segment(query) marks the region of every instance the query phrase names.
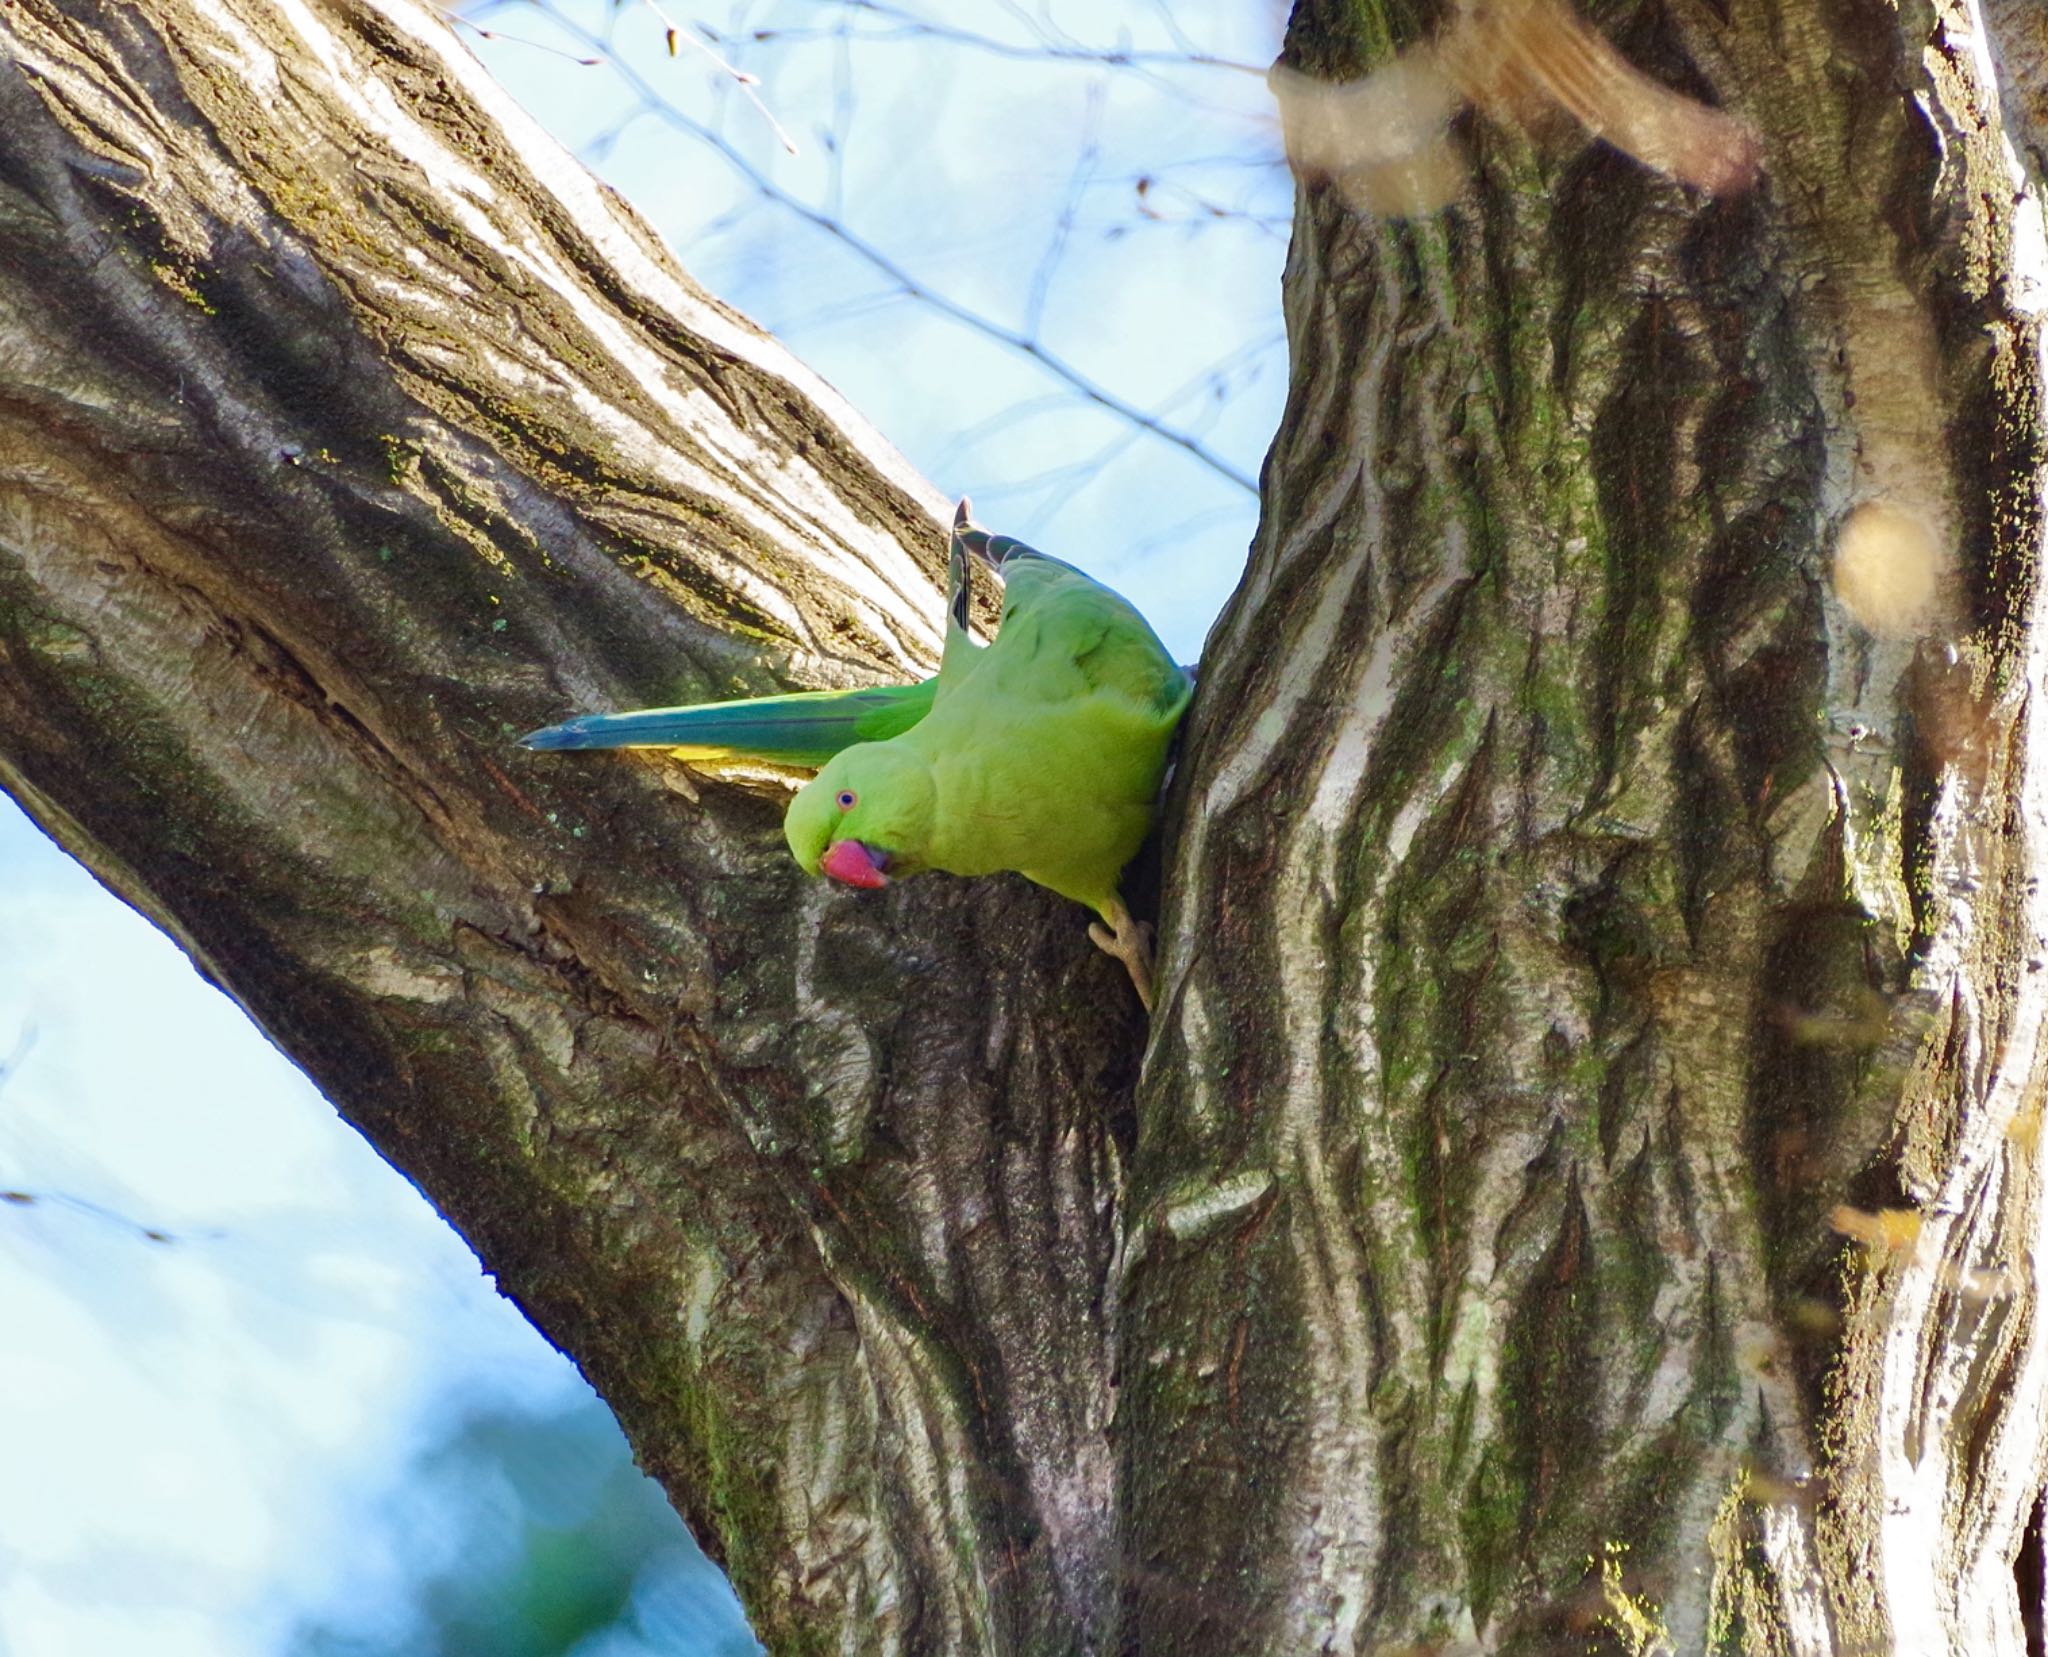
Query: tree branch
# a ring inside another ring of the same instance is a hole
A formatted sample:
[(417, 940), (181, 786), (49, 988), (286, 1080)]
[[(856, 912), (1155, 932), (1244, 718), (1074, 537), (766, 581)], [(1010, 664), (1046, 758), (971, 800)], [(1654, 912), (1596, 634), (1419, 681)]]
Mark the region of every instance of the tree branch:
[(157, 918), (468, 1235), (506, 1287), (598, 1383), (776, 1647), (1000, 1649), (1018, 1629), (1085, 1626), (1097, 1613), (1108, 1517), (1106, 1260), (1114, 1242), (1112, 1116), (1130, 1081), (1134, 1021), (1116, 968), (1089, 949), (1078, 917), (1035, 888), (929, 882), (865, 905), (800, 878), (780, 844), (778, 800), (711, 783), (687, 806), (657, 764), (527, 757), (508, 739), (571, 709), (902, 676), (929, 668), (938, 637), (936, 497), (820, 383), (681, 273), (634, 216), (541, 137), (422, 6), (30, 2), (0, 18), (0, 654), (0, 781), (112, 885)]

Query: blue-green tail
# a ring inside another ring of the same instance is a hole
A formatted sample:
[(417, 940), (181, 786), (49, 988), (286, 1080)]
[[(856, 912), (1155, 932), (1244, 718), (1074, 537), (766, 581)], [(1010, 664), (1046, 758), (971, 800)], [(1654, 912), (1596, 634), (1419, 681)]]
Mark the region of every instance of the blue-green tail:
[(1000, 574), (1008, 564), (1015, 560), (1038, 559), (1056, 563), (1062, 562), (1008, 535), (995, 534), (969, 522), (959, 521), (954, 530), (955, 542)]
[(951, 573), (951, 582), (956, 618), (961, 626), (966, 626), (963, 592), (964, 568), (958, 556), (962, 551), (970, 553), (1000, 575), (1010, 561), (1035, 559), (1070, 567), (1011, 536), (992, 533), (973, 522), (971, 501), (963, 496), (957, 504), (952, 533), (954, 556)]
[(936, 679), (913, 685), (795, 694), (739, 701), (586, 716), (532, 732), (521, 739), (521, 746), (542, 751), (647, 747), (675, 750), (684, 759), (747, 759), (803, 768), (819, 768), (844, 749), (860, 742), (886, 740), (915, 726), (931, 708)]

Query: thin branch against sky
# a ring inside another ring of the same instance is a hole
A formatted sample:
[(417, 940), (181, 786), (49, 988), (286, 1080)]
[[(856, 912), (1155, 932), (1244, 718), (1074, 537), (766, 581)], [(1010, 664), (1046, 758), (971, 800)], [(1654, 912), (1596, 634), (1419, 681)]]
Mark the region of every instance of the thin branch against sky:
[[(836, 14), (832, 26), (803, 30), (802, 39), (837, 41), (833, 117), (822, 146), (830, 157), (822, 203), (809, 200), (778, 182), (717, 124), (697, 118), (669, 96), (613, 37), (620, 8), (611, 9), (601, 34), (548, 0), (485, 0), (462, 14), (475, 27), (507, 10), (540, 12), (584, 53), (601, 57), (647, 115), (718, 156), (759, 199), (826, 236), (884, 278), (892, 291), (1024, 359), (1075, 395), (1159, 442), (1179, 449), (1235, 488), (1256, 497), (1256, 478), (1244, 467), (1165, 415), (1168, 404), (1146, 405), (1081, 367), (1047, 340), (1045, 315), (1059, 258), (1080, 219), (1082, 196), (1098, 176), (1092, 142), (1084, 135), (1070, 183), (1046, 235), (1021, 320), (1011, 324), (954, 296), (851, 223), (845, 211), (844, 156), (857, 103), (849, 52), (855, 38), (863, 45), (899, 38), (966, 46), (979, 51), (1005, 46), (1001, 55), (1074, 65), (1095, 74), (1142, 71), (1152, 80), (1166, 69), (1249, 69), (1211, 55), (1088, 46), (1014, 7), (1005, 8), (1035, 39), (1030, 45), (1005, 43), (874, 0), (820, 0)], [(1196, 209), (1184, 222), (1244, 219), (1265, 234), (1273, 225), (1182, 188), (1177, 192)], [(1144, 209), (1162, 169), (1130, 175), (1133, 222), (1172, 223), (1170, 216)], [(736, 24), (727, 36), (708, 30), (715, 42), (734, 52), (741, 33), (756, 47), (799, 39), (799, 32), (773, 27), (744, 31)], [(845, 25), (856, 14), (884, 18), (891, 32), (863, 31), (856, 37)], [(600, 137), (607, 150), (630, 122), (624, 117)], [(730, 91), (730, 76), (721, 76), (719, 92)], [(1090, 89), (1091, 105), (1100, 97), (1098, 80)]]
[[(991, 502), (1017, 496), (1051, 495), (1108, 466), (1146, 435), (1141, 429), (1128, 426), (1099, 448), (1054, 467), (983, 490)], [(1283, 335), (1277, 331), (1250, 339), (1230, 354), (1209, 364), (1161, 401), (1162, 410), (1173, 410), (1198, 392), (1208, 391), (1208, 411), (1229, 394), (1240, 373), (1256, 375), (1265, 356), (1283, 343)], [(978, 427), (962, 433), (958, 442), (964, 446), (994, 428), (1026, 418), (1039, 409), (1039, 404), (1027, 404), (996, 412)], [(1160, 542), (1155, 535), (1123, 549), (1128, 558)], [(1193, 515), (1203, 523), (1218, 521), (1212, 509)], [(1194, 424), (1203, 425), (1213, 413), (1207, 413)]]
[[(1143, 50), (1126, 47), (1105, 48), (1083, 44), (1037, 20), (1013, 11), (1020, 21), (1038, 37), (1033, 42), (1012, 42), (927, 18), (880, 0), (819, 0), (834, 9), (885, 18), (899, 25), (898, 29), (868, 31), (865, 39), (929, 39), (1020, 61), (1060, 60), (1119, 68), (1212, 69), (1264, 77), (1267, 67), (1209, 54), (1190, 44), (1186, 50)], [(755, 40), (798, 39), (824, 30), (780, 29), (755, 32)], [(1175, 25), (1174, 34), (1184, 40), (1185, 36)]]
[(1078, 210), (1099, 161), (1099, 136), (1102, 116), (1103, 86), (1099, 77), (1089, 84), (1081, 138), (1075, 163), (1059, 211), (1035, 267), (1025, 313), (1025, 331), (1033, 338), (1042, 336), (1047, 299), (1061, 257), (1074, 230)]

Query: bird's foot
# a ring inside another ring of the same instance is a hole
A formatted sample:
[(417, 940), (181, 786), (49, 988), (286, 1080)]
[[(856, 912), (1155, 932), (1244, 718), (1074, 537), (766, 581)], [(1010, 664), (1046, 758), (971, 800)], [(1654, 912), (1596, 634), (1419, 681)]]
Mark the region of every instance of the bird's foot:
[(1149, 1015), (1153, 1008), (1151, 927), (1134, 919), (1119, 899), (1113, 899), (1107, 917), (1111, 924), (1090, 923), (1089, 936), (1099, 949), (1121, 961), (1129, 974), (1142, 1005)]

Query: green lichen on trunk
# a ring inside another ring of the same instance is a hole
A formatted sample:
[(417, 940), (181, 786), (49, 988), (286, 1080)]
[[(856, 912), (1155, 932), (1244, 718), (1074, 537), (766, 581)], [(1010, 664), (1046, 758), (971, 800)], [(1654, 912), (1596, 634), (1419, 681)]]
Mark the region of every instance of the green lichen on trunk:
[[(557, 167), (411, 0), (304, 7), (20, 0), (0, 33), (0, 782), (179, 939), (439, 1205), (602, 1390), (779, 1652), (1850, 1651), (2018, 1652), (2009, 1563), (2040, 1469), (2047, 1369), (2033, 1322), (2048, 787), (2039, 780), (2040, 335), (2015, 266), (2048, 267), (1959, 9), (1903, 16), (1873, 0), (1593, 8), (1625, 56), (1671, 86), (1736, 105), (1765, 135), (1762, 186), (1710, 204), (1555, 122), (1462, 117), (1472, 188), (1428, 220), (1376, 223), (1306, 184), (1284, 293), (1295, 369), (1247, 580), (1212, 637), (1169, 811), (1160, 1008), (1146, 1051), (1121, 979), (1062, 905), (1017, 881), (921, 883), (854, 905), (789, 869), (772, 796), (706, 783), (687, 804), (659, 763), (518, 755), (511, 737), (570, 708), (893, 676), (928, 662), (938, 615), (931, 494), (820, 385), (690, 283), (628, 211)], [(1827, 561), (1851, 505), (1904, 495), (1941, 525), (1953, 565), (1923, 639), (1874, 639), (1830, 593)], [(1434, 9), (1338, 0), (1300, 7), (1288, 52), (1313, 73), (1360, 75), (1437, 25)], [(458, 205), (433, 182), (454, 167), (489, 181)]]
[[(2031, 1041), (1994, 1084), (1929, 1041), (1930, 1014), (1969, 930), (1939, 891), (1960, 858), (1994, 868), (2010, 916), (2038, 851), (2016, 822), (1941, 815), (1963, 789), (2020, 799), (2024, 702), (1987, 693), (2030, 646), (2039, 441), (1994, 451), (1967, 433), (2032, 420), (2038, 340), (2009, 322), (1987, 387), (1961, 337), (2009, 303), (2005, 215), (1979, 233), (1904, 86), (1921, 84), (1891, 12), (1843, 5), (1704, 13), (1614, 8), (1599, 19), (1632, 62), (1693, 95), (1717, 91), (1765, 130), (1766, 180), (1746, 197), (1706, 202), (1558, 122), (1469, 118), (1473, 183), (1461, 203), (1423, 225), (1361, 220), (1329, 188), (1304, 186), (1287, 283), (1294, 374), (1248, 580), (1210, 642), (1170, 849), (1161, 1018), (1142, 1091), (1130, 1295), (1126, 1538), (1148, 1571), (1126, 1602), (1141, 1647), (1197, 1649), (1228, 1602), (1242, 1649), (1374, 1649), (1459, 1639), (1506, 1651), (1837, 1650), (1890, 1628), (1890, 1593), (1921, 1566), (1858, 1493), (1907, 1399), (1877, 1400), (1876, 1352), (1899, 1337), (1897, 1300), (1842, 1292), (1861, 1260), (1828, 1225), (1832, 1210), (1920, 1207), (2039, 1069)], [(1920, 649), (1871, 638), (1828, 594), (1827, 555), (1849, 505), (1932, 479), (1979, 597), (1932, 620)], [(1302, 6), (1289, 40), (1297, 64), (1359, 72), (1418, 34), (1382, 8)], [(1976, 1390), (1977, 1433), (2012, 1432), (1973, 1580), (1997, 1579), (2041, 1451), (2014, 1405)], [(1257, 1168), (1270, 1199), (1189, 1246), (1159, 1246), (1153, 1197)], [(1910, 1338), (2012, 1356), (2019, 1335), (1936, 1305)], [(1959, 133), (1984, 88), (1936, 74), (1945, 142), (1991, 166)], [(1227, 1532), (1187, 1536), (1174, 1517), (1189, 1504), (1232, 1516)], [(1245, 978), (1271, 971), (1276, 1015), (1248, 1021)], [(2012, 1233), (1980, 1192), (1958, 1229)], [(2010, 1583), (1970, 1637), (2009, 1635)], [(2030, 1160), (2001, 1154), (1999, 1179), (2030, 1192)], [(2004, 523), (1968, 502), (2025, 501)], [(1909, 385), (1899, 363), (1952, 365)]]

